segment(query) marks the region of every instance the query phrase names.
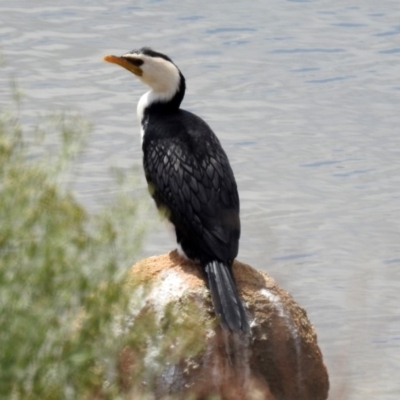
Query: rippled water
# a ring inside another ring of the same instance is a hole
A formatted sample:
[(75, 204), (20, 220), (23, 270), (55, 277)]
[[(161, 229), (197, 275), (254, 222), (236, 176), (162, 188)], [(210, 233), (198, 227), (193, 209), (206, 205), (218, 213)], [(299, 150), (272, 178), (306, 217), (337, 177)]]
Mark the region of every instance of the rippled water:
[[(108, 53), (119, 54), (147, 44), (171, 56), (186, 76), (189, 86), (184, 106), (205, 118), (218, 134), (230, 158), (239, 185), (242, 210), (242, 234), (240, 259), (269, 273), (305, 307), (318, 332), (319, 342), (329, 369), (332, 387), (330, 399), (363, 399), (398, 400), (400, 393), (400, 323), (399, 310), (400, 270), (400, 3), (391, 0), (309, 1), (293, 0), (200, 2), (196, 1), (71, 1), (60, 7), (49, 1), (1, 1), (0, 6), (0, 35), (2, 52), (9, 62), (2, 72), (1, 86), (13, 73), (26, 94), (21, 114), (27, 125), (44, 112), (62, 109), (79, 110), (96, 124), (76, 188), (80, 198), (89, 204), (98, 205), (109, 182), (108, 168), (112, 165), (122, 166), (141, 165), (141, 154), (135, 108), (144, 88), (124, 71), (102, 62), (102, 56)], [(171, 249), (172, 242), (153, 213), (154, 231), (149, 235), (144, 252), (148, 255)], [(144, 188), (143, 177), (138, 186)]]

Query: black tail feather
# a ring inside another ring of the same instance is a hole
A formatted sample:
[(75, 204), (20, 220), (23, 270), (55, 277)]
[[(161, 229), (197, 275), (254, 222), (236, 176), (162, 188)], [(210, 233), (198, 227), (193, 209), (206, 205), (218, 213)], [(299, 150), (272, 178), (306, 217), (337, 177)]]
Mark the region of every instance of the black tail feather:
[(219, 315), (221, 324), (224, 328), (233, 332), (239, 332), (248, 333), (250, 329), (244, 307), (238, 293), (232, 273), (229, 267), (224, 263), (217, 261), (213, 261), (205, 264), (205, 271), (215, 311)]

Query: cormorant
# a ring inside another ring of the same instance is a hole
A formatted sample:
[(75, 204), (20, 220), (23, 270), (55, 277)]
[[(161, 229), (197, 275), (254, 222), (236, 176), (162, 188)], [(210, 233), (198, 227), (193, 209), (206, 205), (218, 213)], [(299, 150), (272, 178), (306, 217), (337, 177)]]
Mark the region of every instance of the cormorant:
[(144, 170), (150, 193), (158, 207), (175, 227), (176, 237), (180, 254), (201, 264), (215, 310), (219, 317), (221, 325), (229, 331), (249, 333), (249, 326), (245, 310), (239, 297), (232, 271), (233, 260), (237, 256), (240, 233), (239, 200), (236, 182), (226, 154), (216, 136), (206, 122), (194, 114), (179, 108), (186, 90), (185, 79), (181, 72), (169, 57), (146, 47), (119, 56), (107, 55), (104, 60), (122, 66), (137, 76), (150, 90), (141, 97), (137, 107), (138, 118), (141, 128)]

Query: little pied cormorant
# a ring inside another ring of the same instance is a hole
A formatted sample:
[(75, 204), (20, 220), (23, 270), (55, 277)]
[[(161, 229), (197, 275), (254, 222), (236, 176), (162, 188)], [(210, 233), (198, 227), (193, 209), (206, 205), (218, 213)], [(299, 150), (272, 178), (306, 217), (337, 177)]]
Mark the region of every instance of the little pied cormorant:
[(200, 117), (179, 108), (185, 93), (185, 78), (170, 57), (145, 47), (119, 56), (107, 55), (104, 60), (121, 66), (133, 73), (152, 90), (143, 95), (138, 103), (137, 112), (141, 128), (144, 169), (150, 192), (156, 204), (174, 225), (178, 246), (186, 257), (200, 263), (210, 291), (215, 311), (219, 316), (221, 324), (225, 329), (235, 332), (249, 333), (249, 326), (244, 307), (239, 297), (232, 271), (232, 263), (237, 255), (240, 233), (239, 200), (236, 182), (227, 157), (217, 137), (208, 125)]

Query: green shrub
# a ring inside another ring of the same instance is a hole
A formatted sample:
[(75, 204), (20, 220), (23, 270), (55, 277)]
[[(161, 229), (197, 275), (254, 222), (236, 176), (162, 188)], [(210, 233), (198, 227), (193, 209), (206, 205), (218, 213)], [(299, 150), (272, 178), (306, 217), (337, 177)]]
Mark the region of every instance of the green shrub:
[(140, 244), (143, 227), (138, 221), (140, 202), (131, 195), (124, 194), (124, 190), (106, 206), (105, 210), (95, 214), (88, 212), (62, 184), (74, 158), (81, 153), (89, 126), (79, 117), (58, 115), (45, 129), (60, 140), (54, 146), (48, 143), (49, 136), (39, 129), (35, 140), (27, 140), (17, 118), (3, 112), (0, 118), (0, 391), (2, 399), (83, 399), (96, 390), (103, 392), (103, 398), (117, 398), (116, 370), (118, 353), (129, 340), (128, 336), (116, 333), (115, 316), (126, 312), (131, 296), (124, 286), (126, 272), (132, 264)]

